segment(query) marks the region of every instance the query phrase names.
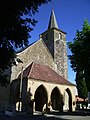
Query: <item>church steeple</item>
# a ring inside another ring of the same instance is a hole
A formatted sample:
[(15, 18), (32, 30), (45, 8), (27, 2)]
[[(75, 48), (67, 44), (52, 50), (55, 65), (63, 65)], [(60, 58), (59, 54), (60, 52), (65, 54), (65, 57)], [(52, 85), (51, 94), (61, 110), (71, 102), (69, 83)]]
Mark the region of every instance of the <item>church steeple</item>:
[(58, 28), (58, 26), (55, 15), (53, 7), (52, 9), (49, 22), (48, 29), (54, 28)]
[(54, 61), (54, 69), (61, 75), (65, 78), (67, 79), (68, 74), (67, 73), (67, 67), (68, 69), (67, 64), (67, 60), (66, 45), (66, 33), (58, 28), (58, 26), (55, 15), (53, 7), (52, 9), (49, 22), (48, 29), (49, 30), (47, 30), (41, 34), (41, 37), (46, 45), (52, 56)]

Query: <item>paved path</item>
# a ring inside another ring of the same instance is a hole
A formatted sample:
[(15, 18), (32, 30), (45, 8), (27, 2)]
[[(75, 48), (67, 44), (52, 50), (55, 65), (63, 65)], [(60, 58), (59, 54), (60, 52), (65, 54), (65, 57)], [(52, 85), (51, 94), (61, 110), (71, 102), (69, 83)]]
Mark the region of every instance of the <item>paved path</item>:
[(52, 117), (56, 119), (57, 120), (90, 120), (90, 116), (86, 115), (84, 116), (80, 115), (82, 116), (78, 115), (45, 115), (51, 118)]
[(0, 120), (90, 120), (90, 112), (78, 112), (72, 113), (74, 112), (70, 113), (69, 112), (67, 113), (60, 113), (62, 114), (58, 113), (54, 113), (46, 114), (42, 115), (41, 113), (36, 113), (32, 116), (19, 116), (11, 117), (7, 116), (3, 113), (4, 114), (0, 114)]
[(46, 114), (44, 115), (51, 118), (52, 117), (56, 119), (57, 120), (90, 120), (90, 109), (89, 111), (87, 110), (84, 111), (83, 109), (82, 111), (72, 112), (67, 112), (59, 113), (55, 113), (55, 112), (51, 114)]

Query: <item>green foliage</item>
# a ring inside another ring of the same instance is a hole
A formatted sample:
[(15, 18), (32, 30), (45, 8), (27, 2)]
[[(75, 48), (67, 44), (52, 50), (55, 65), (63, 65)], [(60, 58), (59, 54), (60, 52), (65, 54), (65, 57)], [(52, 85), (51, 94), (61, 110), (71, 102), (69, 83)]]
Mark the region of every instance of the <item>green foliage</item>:
[(76, 75), (76, 83), (78, 92), (78, 96), (82, 98), (86, 99), (88, 95), (88, 93), (85, 80), (83, 76), (83, 72), (81, 71), (82, 72), (77, 72)]
[(28, 45), (28, 38), (30, 37), (30, 33), (33, 29), (37, 22), (33, 17), (36, 12), (38, 12), (38, 8), (40, 5), (48, 3), (49, 0), (1, 0), (0, 3), (0, 82), (1, 84), (5, 82), (6, 85), (6, 80), (3, 79), (8, 78), (3, 76), (3, 74), (6, 68), (11, 67), (12, 61), (14, 60), (15, 56), (15, 49), (22, 47), (24, 47)]
[(83, 26), (81, 31), (78, 31), (77, 29), (76, 37), (75, 37), (73, 42), (69, 42), (68, 44), (70, 51), (71, 49), (72, 55), (70, 55), (68, 56), (70, 60), (72, 69), (77, 73), (79, 70), (79, 72), (83, 71), (83, 74), (82, 74), (85, 80), (88, 91), (90, 91), (90, 86), (89, 88), (90, 84), (90, 74), (89, 76), (90, 72), (90, 26), (87, 20), (85, 19)]

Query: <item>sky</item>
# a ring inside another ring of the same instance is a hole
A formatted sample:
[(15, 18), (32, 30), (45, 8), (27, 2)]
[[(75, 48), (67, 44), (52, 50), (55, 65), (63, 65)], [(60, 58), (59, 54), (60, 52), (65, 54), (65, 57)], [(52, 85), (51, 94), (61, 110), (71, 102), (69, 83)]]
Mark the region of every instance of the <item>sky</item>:
[[(53, 1), (53, 5), (56, 18), (59, 28), (60, 29), (65, 32), (67, 33), (66, 38), (66, 42), (74, 41), (72, 40), (75, 38), (76, 32), (77, 30), (81, 30), (82, 28), (83, 22), (84, 24), (84, 19), (87, 19), (90, 25), (90, 0), (51, 0)], [(29, 39), (30, 43), (31, 43), (38, 40), (39, 39), (39, 35), (47, 30), (48, 28), (49, 21), (52, 7), (52, 3), (50, 1), (48, 4), (40, 6), (39, 8), (39, 12), (33, 17), (37, 20), (38, 20), (38, 22), (34, 28), (34, 30), (35, 31), (31, 32), (31, 38)], [(70, 62), (68, 59), (68, 80), (73, 83), (75, 84), (75, 74), (71, 67), (70, 66)], [(68, 47), (67, 49), (67, 55), (71, 54), (70, 50), (69, 49)]]

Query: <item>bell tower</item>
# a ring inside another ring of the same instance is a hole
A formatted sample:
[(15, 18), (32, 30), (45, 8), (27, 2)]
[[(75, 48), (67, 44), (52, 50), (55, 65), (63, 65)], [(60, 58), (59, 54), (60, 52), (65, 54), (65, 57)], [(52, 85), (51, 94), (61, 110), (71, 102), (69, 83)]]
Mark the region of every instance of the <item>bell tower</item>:
[(55, 65), (54, 66), (55, 71), (57, 72), (62, 76), (67, 79), (68, 79), (68, 69), (67, 60), (66, 45), (66, 33), (63, 31), (59, 29), (56, 19), (54, 11), (54, 9), (52, 9), (51, 12), (50, 18), (47, 31), (46, 31), (43, 33), (41, 35), (42, 38), (49, 50), (54, 60)]

